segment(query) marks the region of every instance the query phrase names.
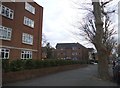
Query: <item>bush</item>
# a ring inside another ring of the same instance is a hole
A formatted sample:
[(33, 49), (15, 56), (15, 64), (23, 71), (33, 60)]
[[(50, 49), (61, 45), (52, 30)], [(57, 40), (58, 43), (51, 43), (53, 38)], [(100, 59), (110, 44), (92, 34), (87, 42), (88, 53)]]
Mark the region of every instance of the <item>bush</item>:
[(10, 71), (19, 71), (24, 69), (24, 61), (20, 60), (15, 60), (13, 61), (12, 61), (8, 64), (10, 64)]
[(36, 70), (37, 68), (41, 68), (44, 67), (44, 64), (42, 60), (35, 60), (35, 66)]
[(26, 60), (16, 60), (9, 62), (9, 60), (3, 60), (2, 63), (2, 67), (4, 72), (13, 71), (18, 71), (28, 69), (37, 69), (47, 67), (51, 67), (64, 65), (77, 64), (83, 64), (85, 63), (81, 61), (67, 60), (63, 60), (53, 59), (39, 60), (35, 60), (30, 59)]
[(49, 60), (49, 61), (51, 65), (51, 67), (57, 66), (56, 60)]
[(2, 66), (3, 72), (7, 72), (10, 71), (9, 60), (7, 59), (3, 59), (2, 62)]
[(26, 60), (25, 61), (24, 68), (27, 69), (34, 69), (36, 67), (35, 62), (34, 60), (30, 59)]
[(51, 65), (49, 60), (44, 60), (43, 63), (44, 63), (44, 67), (50, 67)]

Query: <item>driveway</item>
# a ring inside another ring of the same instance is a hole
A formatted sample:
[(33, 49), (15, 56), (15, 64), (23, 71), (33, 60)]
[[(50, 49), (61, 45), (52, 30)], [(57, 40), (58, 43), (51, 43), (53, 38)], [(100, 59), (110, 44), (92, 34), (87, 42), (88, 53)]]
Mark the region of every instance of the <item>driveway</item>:
[(54, 74), (42, 77), (29, 80), (27, 80), (19, 82), (7, 84), (4, 85), (7, 86), (117, 86), (117, 84), (109, 81), (104, 81), (100, 79), (97, 78), (97, 65), (88, 65), (88, 67), (81, 68), (73, 70), (72, 70), (61, 72)]

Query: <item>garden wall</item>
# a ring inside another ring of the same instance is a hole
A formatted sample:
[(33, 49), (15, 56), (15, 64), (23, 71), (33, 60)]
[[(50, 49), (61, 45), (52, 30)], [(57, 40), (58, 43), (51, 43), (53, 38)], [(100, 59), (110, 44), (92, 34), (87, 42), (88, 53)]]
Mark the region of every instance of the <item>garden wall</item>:
[(66, 65), (62, 66), (50, 67), (42, 68), (38, 69), (26, 70), (14, 72), (10, 72), (4, 73), (4, 71), (2, 75), (2, 79), (3, 83), (2, 81), (3, 84), (13, 82), (25, 80), (37, 77), (39, 77), (54, 73), (63, 71), (68, 70), (77, 69), (78, 68), (88, 66), (86, 65), (75, 64), (73, 65)]

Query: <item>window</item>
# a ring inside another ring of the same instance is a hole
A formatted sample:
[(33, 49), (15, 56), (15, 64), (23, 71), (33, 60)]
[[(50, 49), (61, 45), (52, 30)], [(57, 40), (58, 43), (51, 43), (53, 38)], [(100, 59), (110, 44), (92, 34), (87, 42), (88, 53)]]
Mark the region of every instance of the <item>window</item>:
[(34, 21), (26, 17), (24, 17), (24, 24), (30, 27), (34, 28)]
[(33, 36), (29, 34), (25, 33), (23, 33), (22, 38), (22, 43), (33, 45)]
[(72, 47), (72, 50), (76, 50), (78, 48), (76, 47)]
[(6, 7), (6, 16), (9, 17), (9, 12), (10, 12), (8, 7), (7, 9)]
[(15, 0), (11, 0), (11, 2), (15, 2)]
[(72, 52), (73, 57), (74, 55), (78, 55), (78, 53), (76, 52)]
[(35, 8), (31, 5), (29, 3), (25, 2), (25, 9), (33, 14), (35, 14)]
[(9, 16), (12, 20), (13, 18), (14, 13), (13, 10), (10, 10), (10, 12)]
[(8, 18), (13, 19), (14, 11), (9, 8), (5, 6), (0, 4), (0, 14)]
[(0, 25), (0, 39), (9, 40), (11, 40), (12, 29), (10, 28), (5, 27)]
[(9, 59), (9, 54), (10, 50), (8, 49), (0, 48), (0, 57), (3, 59)]
[(22, 51), (21, 54), (21, 59), (32, 59), (32, 51)]
[(1, 14), (4, 15), (5, 15), (5, 6), (2, 5), (2, 7)]

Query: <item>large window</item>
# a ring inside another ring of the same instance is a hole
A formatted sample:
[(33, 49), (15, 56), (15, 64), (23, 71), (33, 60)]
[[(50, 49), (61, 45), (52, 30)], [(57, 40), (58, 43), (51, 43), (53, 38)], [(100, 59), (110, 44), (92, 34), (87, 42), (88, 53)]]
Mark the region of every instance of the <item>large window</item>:
[(5, 6), (0, 4), (0, 14), (8, 18), (13, 19), (14, 13), (15, 12), (11, 9)]
[(0, 49), (0, 58), (5, 59), (9, 59), (9, 54), (10, 50), (9, 49), (1, 48)]
[(33, 14), (35, 14), (35, 8), (31, 5), (29, 3), (25, 2), (25, 9)]
[(5, 27), (0, 25), (0, 39), (9, 40), (11, 40), (12, 29), (10, 28)]
[(21, 54), (21, 59), (32, 59), (32, 51), (22, 51)]
[(79, 54), (76, 52), (72, 52), (73, 57), (74, 56)]
[(29, 34), (25, 33), (23, 33), (22, 36), (22, 43), (33, 45), (33, 36)]
[(26, 17), (24, 17), (24, 24), (30, 27), (34, 28), (34, 21)]

